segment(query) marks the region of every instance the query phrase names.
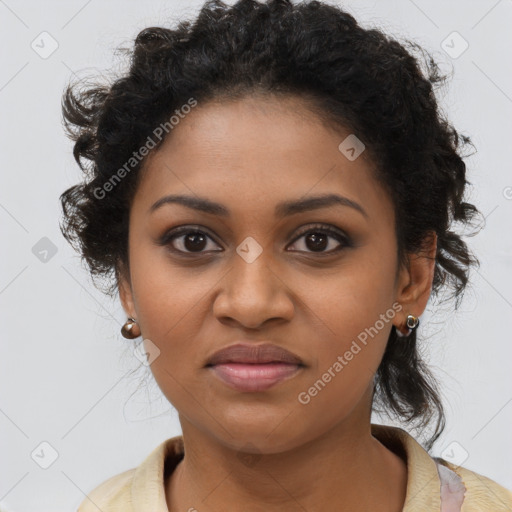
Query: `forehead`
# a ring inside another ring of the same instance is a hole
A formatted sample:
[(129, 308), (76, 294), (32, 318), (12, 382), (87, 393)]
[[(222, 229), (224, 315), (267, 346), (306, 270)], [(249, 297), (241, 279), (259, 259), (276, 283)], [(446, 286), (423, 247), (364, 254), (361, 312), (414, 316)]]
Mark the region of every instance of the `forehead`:
[(277, 203), (310, 195), (337, 193), (364, 205), (370, 216), (390, 222), (392, 206), (389, 199), (373, 175), (372, 163), (364, 152), (354, 160), (349, 160), (338, 146), (352, 134), (348, 129), (334, 128), (323, 122), (300, 98), (292, 97), (286, 99), (250, 97), (234, 101), (219, 101), (199, 104), (181, 118), (158, 149), (145, 163), (142, 179), (135, 198), (134, 207), (146, 211), (163, 195), (180, 193), (205, 197), (224, 204), (237, 214), (248, 211), (273, 214)]

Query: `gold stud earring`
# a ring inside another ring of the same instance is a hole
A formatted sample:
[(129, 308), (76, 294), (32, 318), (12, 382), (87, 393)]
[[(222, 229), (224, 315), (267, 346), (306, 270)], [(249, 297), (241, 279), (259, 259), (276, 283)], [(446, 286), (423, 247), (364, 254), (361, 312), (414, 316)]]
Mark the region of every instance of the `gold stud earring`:
[(135, 319), (129, 317), (121, 329), (122, 336), (128, 339), (134, 339), (140, 336), (141, 334), (140, 328), (137, 323)]

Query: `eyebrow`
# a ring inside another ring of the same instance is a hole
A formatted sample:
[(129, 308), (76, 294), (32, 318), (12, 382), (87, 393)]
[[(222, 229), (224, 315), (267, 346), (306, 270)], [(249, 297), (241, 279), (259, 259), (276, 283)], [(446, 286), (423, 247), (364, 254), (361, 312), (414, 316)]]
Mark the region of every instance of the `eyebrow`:
[[(275, 209), (275, 216), (279, 218), (318, 209), (330, 207), (338, 205), (349, 207), (359, 212), (367, 219), (370, 217), (360, 204), (346, 197), (336, 194), (327, 194), (325, 195), (313, 196), (303, 199), (286, 201), (278, 204)], [(230, 217), (230, 211), (223, 205), (205, 198), (195, 196), (179, 195), (167, 195), (156, 201), (149, 209), (150, 214), (167, 204), (179, 204), (191, 209), (197, 210), (206, 213), (224, 217)]]

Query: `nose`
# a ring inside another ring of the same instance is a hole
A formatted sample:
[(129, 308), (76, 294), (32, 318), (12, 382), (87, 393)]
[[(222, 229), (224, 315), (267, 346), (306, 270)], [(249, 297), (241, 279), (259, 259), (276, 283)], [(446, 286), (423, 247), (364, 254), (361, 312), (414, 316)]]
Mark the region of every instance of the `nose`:
[(290, 321), (294, 311), (293, 293), (289, 283), (285, 283), (279, 275), (279, 271), (263, 253), (253, 261), (246, 260), (237, 253), (234, 253), (233, 260), (231, 267), (219, 284), (219, 289), (213, 305), (213, 312), (217, 319), (222, 322), (237, 323), (247, 328), (259, 328), (266, 322), (273, 320)]

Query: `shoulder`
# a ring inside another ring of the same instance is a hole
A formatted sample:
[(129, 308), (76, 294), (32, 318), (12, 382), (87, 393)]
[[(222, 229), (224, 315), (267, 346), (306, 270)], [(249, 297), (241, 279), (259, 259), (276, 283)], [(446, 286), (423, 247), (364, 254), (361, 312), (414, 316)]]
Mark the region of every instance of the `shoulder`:
[(164, 479), (172, 472), (176, 465), (184, 457), (184, 446), (182, 436), (176, 436), (162, 442), (144, 459), (140, 465), (116, 475), (103, 482), (91, 491), (84, 499), (76, 512), (131, 512), (135, 510), (160, 510), (165, 502), (165, 496)]
[(131, 499), (130, 492), (131, 484), (136, 468), (133, 468), (110, 478), (105, 481), (92, 490), (82, 502), (76, 512), (96, 512), (100, 510), (103, 512), (114, 512), (114, 510), (119, 510), (120, 505), (127, 505), (131, 504)]
[(442, 464), (450, 469), (460, 476), (466, 488), (464, 500), (462, 507), (462, 512), (480, 512), (486, 510), (491, 510), (494, 512), (510, 512), (512, 509), (512, 491), (506, 488), (489, 478), (476, 472), (464, 467), (455, 465), (443, 459), (438, 459)]

